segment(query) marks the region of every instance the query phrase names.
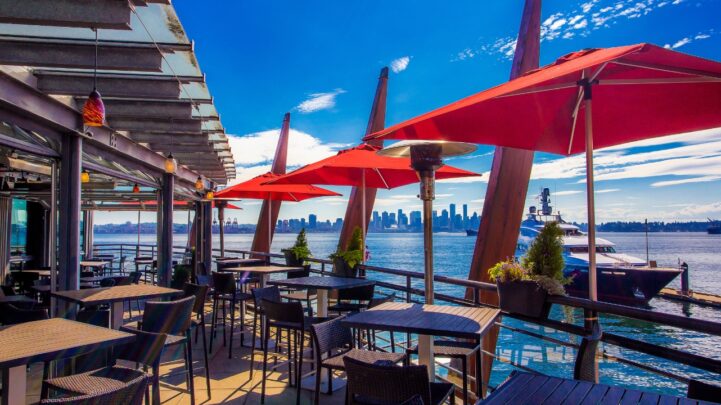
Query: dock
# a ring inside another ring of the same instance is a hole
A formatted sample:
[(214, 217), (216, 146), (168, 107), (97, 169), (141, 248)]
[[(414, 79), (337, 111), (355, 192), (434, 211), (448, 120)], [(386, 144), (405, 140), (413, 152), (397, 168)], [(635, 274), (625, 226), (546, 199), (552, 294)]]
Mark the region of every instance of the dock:
[(658, 297), (676, 301), (686, 302), (701, 305), (721, 308), (721, 296), (719, 295), (693, 291), (689, 289), (688, 293), (684, 293), (681, 289), (669, 288), (668, 287), (662, 289), (658, 296)]

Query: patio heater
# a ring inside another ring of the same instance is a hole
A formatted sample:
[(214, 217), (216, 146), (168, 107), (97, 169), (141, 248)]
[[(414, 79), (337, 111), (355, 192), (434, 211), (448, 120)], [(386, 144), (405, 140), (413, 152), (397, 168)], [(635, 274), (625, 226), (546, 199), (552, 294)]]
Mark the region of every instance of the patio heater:
[[(433, 273), (433, 228), (432, 217), (433, 201), (435, 197), (435, 171), (443, 165), (443, 158), (468, 154), (476, 150), (477, 146), (473, 144), (460, 142), (412, 140), (410, 141), (402, 141), (380, 150), (376, 153), (389, 157), (410, 158), (412, 167), (418, 174), (420, 181), (420, 192), (419, 197), (423, 202), (424, 256), (424, 278), (425, 300), (426, 305), (434, 304)], [(419, 362), (426, 365), (431, 379), (435, 376), (435, 364), (433, 358), (433, 341), (432, 336), (420, 335), (418, 344)]]

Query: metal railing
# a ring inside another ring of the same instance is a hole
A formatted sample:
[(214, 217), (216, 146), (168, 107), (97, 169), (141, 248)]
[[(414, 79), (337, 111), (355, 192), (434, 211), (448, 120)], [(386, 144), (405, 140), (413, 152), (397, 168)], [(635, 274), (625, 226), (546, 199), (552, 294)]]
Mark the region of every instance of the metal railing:
[[(571, 297), (551, 296), (548, 301), (552, 304), (594, 312), (599, 314), (620, 317), (721, 337), (721, 323), (621, 305)], [(695, 354), (675, 348), (667, 347), (611, 332), (604, 331), (600, 340), (608, 344), (721, 375), (721, 360)], [(397, 298), (410, 303), (419, 303), (423, 301), (423, 290), (414, 286), (414, 281), (421, 282), (424, 278), (423, 273), (368, 265), (359, 265), (360, 277), (368, 277), (375, 274), (399, 278), (404, 282), (398, 283), (373, 278), (379, 288), (396, 294)], [(435, 275), (434, 282), (438, 284), (462, 288), (469, 292), (470, 299), (465, 296), (453, 296), (439, 292), (435, 293), (435, 300), (455, 305), (476, 306), (489, 306), (480, 302), (481, 291), (497, 292), (495, 284)], [(530, 318), (515, 314), (503, 313), (503, 317), (513, 318), (525, 324), (532, 324), (581, 337), (590, 334), (583, 326), (551, 319)], [(667, 370), (617, 355), (604, 352), (600, 354), (602, 358), (620, 363), (686, 384), (691, 378)], [(502, 320), (497, 323), (498, 327), (559, 346), (577, 349), (579, 345), (521, 327), (512, 325)], [(118, 244), (95, 244), (96, 249), (129, 253), (154, 251), (154, 245)], [(226, 256), (250, 257), (266, 257), (269, 261), (285, 258), (282, 254), (249, 251), (225, 248)], [(332, 273), (333, 261), (326, 259), (310, 258), (306, 260), (311, 266), (311, 271), (317, 274), (327, 275)], [(496, 353), (484, 351), (486, 355), (517, 368), (538, 373), (537, 370)], [(398, 348), (403, 349), (414, 342), (414, 338), (407, 333), (405, 340), (395, 342)], [(450, 373), (461, 373), (451, 365), (437, 362), (438, 366)], [(186, 250), (184, 246), (175, 246), (173, 255), (179, 255)], [(390, 340), (381, 336), (376, 338), (384, 342), (386, 348), (390, 348)], [(219, 249), (212, 250), (219, 253)]]

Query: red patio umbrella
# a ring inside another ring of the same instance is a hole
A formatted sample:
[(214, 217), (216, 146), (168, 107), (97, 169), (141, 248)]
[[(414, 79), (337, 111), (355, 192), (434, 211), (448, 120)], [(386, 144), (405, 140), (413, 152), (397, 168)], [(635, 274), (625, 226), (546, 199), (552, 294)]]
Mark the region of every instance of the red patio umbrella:
[[(285, 175), (279, 177), (267, 184), (316, 184), (360, 187), (362, 191), (363, 210), (362, 218), (366, 218), (365, 191), (366, 187), (390, 189), (418, 182), (419, 178), (417, 173), (411, 166), (410, 158), (401, 159), (376, 154), (382, 148), (367, 144), (362, 144), (352, 148), (341, 150), (335, 155), (305, 166)], [(474, 176), (480, 176), (479, 174), (450, 166), (443, 166), (436, 171), (436, 179), (445, 179)], [(365, 240), (366, 232), (364, 219), (363, 235)]]
[[(340, 196), (341, 194), (328, 190), (310, 185), (300, 184), (289, 184), (281, 185), (265, 184), (281, 176), (270, 172), (265, 174), (257, 176), (251, 179), (228, 187), (220, 191), (215, 194), (215, 199), (235, 200), (244, 199), (258, 199), (272, 201), (293, 201), (297, 202), (316, 197), (333, 196)], [(269, 247), (272, 232), (269, 231)], [(271, 210), (267, 210), (270, 217)], [(269, 228), (272, 227), (269, 219)]]
[(721, 63), (696, 57), (649, 44), (640, 44), (613, 48), (584, 50), (563, 56), (553, 63), (516, 79), (370, 135), (365, 139), (417, 139), (460, 141), (527, 149), (567, 155), (586, 151), (589, 236), (589, 297), (596, 300), (595, 241), (595, 224), (593, 190), (593, 149), (606, 147), (644, 139), (721, 126)]

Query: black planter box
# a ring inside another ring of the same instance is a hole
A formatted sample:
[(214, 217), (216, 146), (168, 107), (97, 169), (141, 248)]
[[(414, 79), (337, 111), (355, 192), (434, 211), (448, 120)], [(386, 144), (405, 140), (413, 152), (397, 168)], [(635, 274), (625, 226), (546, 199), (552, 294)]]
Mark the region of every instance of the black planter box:
[(283, 249), (283, 253), (285, 257), (286, 265), (294, 267), (298, 267), (303, 266), (304, 259), (297, 259), (295, 255), (292, 251), (288, 249)]
[(522, 280), (524, 281), (500, 282), (497, 283), (500, 301), (500, 307), (503, 311), (535, 318), (546, 318), (551, 307), (546, 301), (548, 293), (534, 281), (530, 280)]
[(334, 274), (341, 277), (353, 278), (357, 277), (358, 270), (358, 266), (350, 267), (343, 259), (337, 258), (333, 260), (334, 264)]

